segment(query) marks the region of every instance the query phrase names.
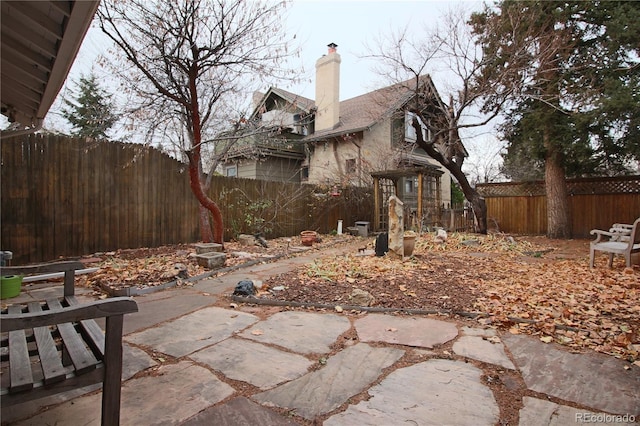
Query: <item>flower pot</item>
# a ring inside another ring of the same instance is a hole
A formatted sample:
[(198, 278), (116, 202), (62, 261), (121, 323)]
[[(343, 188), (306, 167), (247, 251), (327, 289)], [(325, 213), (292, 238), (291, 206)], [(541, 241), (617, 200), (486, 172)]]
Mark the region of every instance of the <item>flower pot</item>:
[(403, 236), (404, 256), (411, 256), (413, 253), (415, 247), (415, 243), (417, 236), (414, 232), (406, 232)]
[(301, 240), (303, 245), (306, 246), (312, 246), (315, 241), (316, 241), (317, 237), (317, 233), (314, 231), (302, 231), (300, 235), (301, 235)]
[(2, 276), (0, 279), (0, 299), (5, 299), (15, 297), (19, 295), (21, 291), (21, 287), (23, 276), (21, 275), (9, 275), (7, 276)]

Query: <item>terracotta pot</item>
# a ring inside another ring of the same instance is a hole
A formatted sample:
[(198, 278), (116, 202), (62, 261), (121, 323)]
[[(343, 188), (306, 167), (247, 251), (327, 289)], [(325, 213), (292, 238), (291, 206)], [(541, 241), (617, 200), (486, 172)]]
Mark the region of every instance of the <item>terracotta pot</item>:
[(302, 231), (300, 235), (301, 235), (302, 244), (305, 246), (312, 246), (315, 241), (316, 241), (317, 237), (317, 233), (314, 231)]
[(404, 256), (411, 256), (413, 253), (417, 236), (415, 233), (411, 232), (406, 232), (403, 236)]

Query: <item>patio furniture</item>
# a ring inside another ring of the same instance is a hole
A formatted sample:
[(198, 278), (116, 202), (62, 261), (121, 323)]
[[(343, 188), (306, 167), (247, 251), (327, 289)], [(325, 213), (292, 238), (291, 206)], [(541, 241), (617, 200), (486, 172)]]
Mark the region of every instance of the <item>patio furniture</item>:
[(614, 223), (609, 230), (609, 232), (620, 234), (617, 236), (617, 240), (625, 241), (629, 239), (630, 234), (633, 228), (633, 224), (618, 223)]
[(595, 252), (598, 251), (604, 252), (609, 254), (609, 260), (608, 265), (612, 268), (613, 256), (617, 254), (624, 256), (626, 262), (626, 266), (631, 267), (631, 254), (640, 252), (640, 217), (631, 226), (630, 231), (628, 228), (614, 225), (609, 231), (604, 231), (595, 229), (590, 231), (590, 235), (597, 235), (597, 239), (590, 243), (590, 266), (594, 267)]
[[(102, 425), (119, 425), (122, 364), (122, 335), (124, 314), (138, 311), (136, 301), (126, 297), (113, 298), (81, 304), (75, 297), (74, 285), (75, 271), (85, 267), (81, 262), (57, 262), (30, 266), (1, 268), (0, 272), (5, 275), (38, 274), (64, 272), (64, 285), (62, 297), (52, 296), (43, 301), (30, 301), (23, 304), (13, 304), (2, 310), (0, 317), (0, 324), (2, 343), (2, 385), (0, 396), (4, 407), (102, 382)], [(93, 319), (106, 317), (105, 334)]]

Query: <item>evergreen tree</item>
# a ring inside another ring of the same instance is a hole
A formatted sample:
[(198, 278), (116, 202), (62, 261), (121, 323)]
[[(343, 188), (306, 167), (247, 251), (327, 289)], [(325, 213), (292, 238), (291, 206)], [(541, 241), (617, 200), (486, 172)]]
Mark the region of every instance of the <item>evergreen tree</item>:
[(490, 110), (499, 105), (513, 104), (503, 128), (503, 136), (510, 142), (505, 166), (512, 177), (524, 168), (532, 169), (543, 163), (547, 200), (548, 236), (556, 238), (570, 236), (566, 177), (583, 175), (591, 172), (610, 174), (622, 171), (629, 162), (640, 157), (637, 141), (640, 130), (640, 2), (610, 1), (522, 1), (504, 0), (472, 16), (471, 23), (480, 40), (487, 63), (480, 81), (484, 84), (488, 82), (496, 88), (495, 94), (487, 98), (484, 109)]
[(64, 99), (63, 101), (67, 108), (63, 110), (63, 117), (70, 122), (73, 127), (72, 135), (78, 137), (89, 137), (95, 139), (109, 139), (107, 132), (110, 130), (117, 120), (116, 116), (113, 112), (113, 103), (109, 94), (99, 86), (95, 75), (91, 73), (88, 77), (82, 76), (76, 84), (78, 94), (72, 99)]

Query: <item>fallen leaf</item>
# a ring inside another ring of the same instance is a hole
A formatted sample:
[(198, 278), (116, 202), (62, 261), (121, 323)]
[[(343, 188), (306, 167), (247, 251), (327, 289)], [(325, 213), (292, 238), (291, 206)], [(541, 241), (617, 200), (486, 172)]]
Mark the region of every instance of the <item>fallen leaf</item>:
[(542, 336), (544, 337), (540, 337), (540, 340), (545, 343), (551, 343), (553, 341), (553, 337), (549, 336)]
[(253, 335), (260, 336), (258, 335), (263, 335), (263, 331), (257, 329), (257, 330), (252, 331), (251, 334)]

